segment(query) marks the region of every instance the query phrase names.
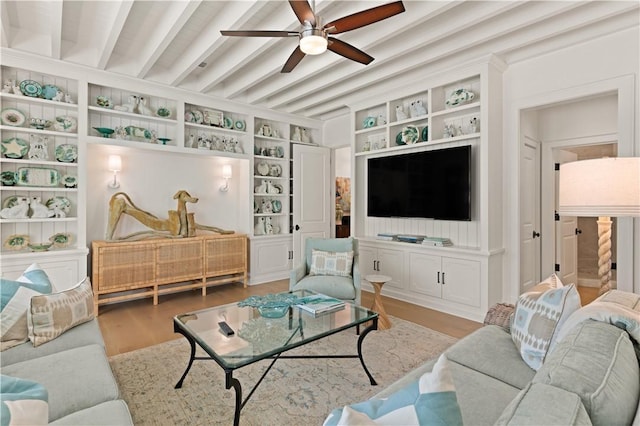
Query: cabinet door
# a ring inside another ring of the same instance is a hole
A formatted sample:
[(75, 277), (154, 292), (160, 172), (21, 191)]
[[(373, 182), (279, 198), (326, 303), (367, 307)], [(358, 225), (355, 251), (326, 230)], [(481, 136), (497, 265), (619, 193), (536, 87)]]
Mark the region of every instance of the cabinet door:
[(359, 255), (358, 264), (362, 279), (363, 279), (368, 275), (375, 274), (379, 274), (376, 268), (377, 263), (377, 249), (369, 246), (364, 246), (361, 244), (358, 250)]
[(156, 266), (157, 270), (156, 279), (156, 283), (170, 283), (184, 281), (192, 279), (200, 279), (203, 275), (203, 240), (199, 238), (193, 238), (177, 241), (172, 241), (164, 243), (157, 243)]
[(408, 263), (407, 272), (409, 289), (416, 292), (439, 298), (442, 297), (441, 257), (440, 256), (428, 255), (420, 253), (408, 252)]
[(246, 271), (246, 237), (239, 237), (205, 239), (205, 274), (207, 277), (242, 272)]
[(155, 279), (155, 250), (152, 242), (147, 243), (143, 242), (131, 244), (119, 243), (98, 247), (94, 245), (93, 251), (94, 285), (97, 285), (99, 291), (136, 289), (153, 283)]
[(291, 252), (291, 239), (285, 240), (262, 241), (253, 245), (254, 251), (252, 254), (252, 274), (257, 275), (291, 270), (292, 265)]
[(383, 249), (378, 249), (378, 274), (387, 275), (393, 279), (384, 286), (399, 288), (405, 288), (403, 276), (403, 258), (404, 260), (403, 252), (399, 250)]
[(480, 262), (453, 258), (443, 257), (442, 260), (443, 283), (442, 288), (442, 296), (444, 299), (472, 306), (480, 307)]

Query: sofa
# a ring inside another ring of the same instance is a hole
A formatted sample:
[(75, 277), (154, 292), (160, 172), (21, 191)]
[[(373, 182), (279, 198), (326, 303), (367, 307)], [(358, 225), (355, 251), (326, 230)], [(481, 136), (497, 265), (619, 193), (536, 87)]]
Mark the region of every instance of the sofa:
[[(640, 334), (640, 295), (620, 292), (613, 290), (591, 304), (571, 312), (562, 324), (553, 331), (555, 341), (548, 347), (542, 363), (534, 369), (527, 362), (526, 352), (514, 342), (512, 326), (519, 320), (517, 309), (507, 325), (486, 325), (455, 343), (438, 358), (425, 363), (383, 390), (369, 400), (334, 410), (325, 421), (325, 425), (346, 424), (418, 424), (513, 425), (640, 425), (640, 352), (638, 342)], [(441, 379), (431, 377), (444, 357), (450, 384), (439, 389), (423, 390)], [(434, 392), (440, 399), (435, 402), (425, 399), (426, 392)], [(411, 406), (411, 416), (406, 417), (407, 406)]]
[(10, 424), (113, 425), (132, 425), (133, 421), (126, 403), (120, 397), (119, 390), (105, 351), (105, 346), (97, 320), (94, 316), (91, 285), (87, 278), (71, 289), (60, 292), (51, 292), (51, 286), (45, 273), (35, 263), (16, 281), (2, 280), (2, 350), (0, 357), (2, 388), (1, 425)]

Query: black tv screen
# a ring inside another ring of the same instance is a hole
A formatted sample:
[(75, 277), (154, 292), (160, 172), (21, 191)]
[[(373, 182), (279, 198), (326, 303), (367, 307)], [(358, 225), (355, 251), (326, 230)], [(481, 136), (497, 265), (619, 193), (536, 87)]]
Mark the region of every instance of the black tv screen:
[(369, 217), (430, 218), (444, 220), (471, 221), (471, 145), (457, 147), (374, 158), (368, 158), (367, 213)]

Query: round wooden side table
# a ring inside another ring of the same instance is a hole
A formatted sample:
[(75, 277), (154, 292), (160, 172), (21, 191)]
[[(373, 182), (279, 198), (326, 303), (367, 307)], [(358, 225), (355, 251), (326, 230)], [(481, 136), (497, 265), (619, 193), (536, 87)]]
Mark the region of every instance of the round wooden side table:
[(368, 275), (364, 278), (373, 285), (375, 293), (374, 300), (371, 310), (376, 312), (379, 314), (378, 323), (378, 329), (383, 330), (391, 328), (391, 322), (388, 317), (382, 302), (381, 291), (382, 288), (385, 283), (391, 281), (391, 277), (383, 275)]

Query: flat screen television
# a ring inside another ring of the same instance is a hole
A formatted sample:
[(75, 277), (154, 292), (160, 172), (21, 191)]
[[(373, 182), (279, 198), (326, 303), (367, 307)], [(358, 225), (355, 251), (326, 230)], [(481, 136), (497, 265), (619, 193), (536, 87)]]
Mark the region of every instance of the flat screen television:
[(464, 146), (373, 158), (368, 158), (367, 213), (369, 217), (430, 218), (444, 220), (471, 221), (471, 145)]

